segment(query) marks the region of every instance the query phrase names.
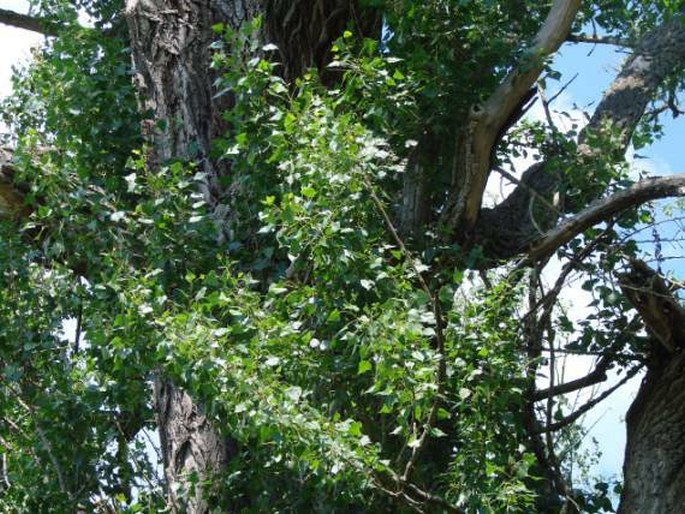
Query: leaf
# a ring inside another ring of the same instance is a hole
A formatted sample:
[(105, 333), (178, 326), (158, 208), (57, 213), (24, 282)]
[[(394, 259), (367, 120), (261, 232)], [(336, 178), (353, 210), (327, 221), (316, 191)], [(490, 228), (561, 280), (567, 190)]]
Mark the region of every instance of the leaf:
[(279, 365), (281, 361), (282, 360), (278, 357), (276, 356), (272, 356), (268, 358), (267, 359), (264, 364), (269, 367), (274, 367)]
[(303, 186), (301, 190), (302, 195), (310, 199), (315, 197), (317, 193), (315, 189), (311, 187), (307, 186)]
[(358, 374), (360, 375), (365, 373), (373, 369), (373, 366), (371, 362), (367, 360), (362, 360), (359, 362), (358, 369)]
[(302, 396), (303, 392), (302, 388), (296, 386), (292, 386), (285, 389), (284, 393), (285, 397), (289, 399), (294, 402), (298, 402)]
[(375, 285), (375, 283), (371, 280), (366, 279), (362, 279), (361, 281), (360, 279), (360, 283), (363, 288), (367, 290), (371, 290)]

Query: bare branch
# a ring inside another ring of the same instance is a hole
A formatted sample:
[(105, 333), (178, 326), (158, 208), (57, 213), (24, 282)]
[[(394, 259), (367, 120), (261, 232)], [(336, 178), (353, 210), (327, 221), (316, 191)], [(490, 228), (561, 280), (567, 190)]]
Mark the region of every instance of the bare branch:
[(557, 385), (543, 390), (535, 391), (532, 397), (532, 401), (537, 401), (546, 400), (547, 398), (569, 393), (603, 382), (607, 379), (606, 371), (612, 362), (612, 358), (605, 356), (600, 361), (592, 372), (581, 378)]
[(573, 43), (605, 44), (628, 48), (634, 46), (630, 41), (621, 38), (608, 36), (601, 36), (586, 34), (577, 34), (575, 35), (571, 34), (566, 39), (566, 41)]
[(555, 0), (545, 21), (535, 37), (533, 44), (518, 67), (511, 72), (482, 106), (473, 106), (467, 124), (468, 132), (461, 143), (464, 149), (463, 154), (466, 161), (464, 169), (455, 169), (455, 189), (445, 216), (444, 222), (451, 227), (461, 226), (463, 221), (467, 229), (473, 227), (477, 219), (490, 168), (490, 159), (491, 151), (501, 131), (525, 101), (535, 82), (544, 69), (545, 59), (559, 48), (569, 31), (581, 4), (581, 0)]
[(41, 18), (15, 12), (10, 10), (0, 9), (0, 24), (11, 26), (17, 28), (39, 33), (48, 36), (56, 36), (59, 32), (59, 26), (55, 22)]
[(595, 398), (589, 401), (571, 414), (557, 422), (538, 429), (538, 433), (546, 433), (555, 431), (568, 426), (609, 396), (639, 372), (643, 367), (642, 363), (629, 370), (626, 374), (626, 376), (613, 386)]
[(685, 174), (671, 176), (646, 178), (628, 188), (601, 199), (596, 200), (583, 210), (546, 233), (527, 253), (527, 261), (536, 261), (552, 254), (555, 250), (595, 224), (608, 219), (628, 209), (656, 199), (678, 196), (685, 196)]

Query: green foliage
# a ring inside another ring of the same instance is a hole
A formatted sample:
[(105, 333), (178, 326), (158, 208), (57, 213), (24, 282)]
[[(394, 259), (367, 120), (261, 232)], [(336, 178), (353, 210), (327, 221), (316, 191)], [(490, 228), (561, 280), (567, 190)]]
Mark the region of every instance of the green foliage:
[[(13, 131), (15, 181), (27, 194), (30, 219), (0, 224), (0, 435), (10, 487), (0, 493), (0, 510), (30, 512), (95, 511), (104, 499), (120, 512), (162, 512), (165, 504), (158, 460), (145, 441), (156, 427), (151, 399), (154, 381), (163, 376), (189, 391), (220, 434), (230, 437), (235, 450), (226, 472), (211, 479), (210, 498), (216, 510), (250, 512), (408, 512), (406, 482), (433, 495), (431, 509), (446, 501), (468, 512), (534, 512), (545, 492), (525, 416), (537, 369), (546, 359), (533, 349), (525, 306), (536, 293), (525, 290), (523, 273), (503, 267), (480, 282), (465, 269), (480, 264), (481, 249), (444, 248), (430, 236), (421, 251), (408, 250), (392, 223), (406, 163), (418, 145), (435, 145), (426, 169), (438, 190), (452, 155), (456, 124), (473, 104), (486, 98), (525, 51), (548, 6), (527, 2), (453, 1), (383, 1), (394, 36), (387, 55), (372, 41), (358, 41), (350, 30), (332, 48), (339, 82), (325, 90), (312, 70), (290, 85), (279, 77), (272, 46), (258, 43), (259, 19), (237, 33), (218, 25), (213, 67), (217, 99), (226, 95), (232, 108), (222, 114), (227, 132), (214, 142), (212, 157), (226, 165), (218, 224), (198, 193), (205, 178), (194, 163), (177, 160), (150, 169), (139, 133), (140, 120), (124, 43), (75, 27), (36, 53), (34, 62), (14, 77), (15, 94), (3, 103), (4, 120)], [(559, 251), (560, 258), (572, 261), (590, 245), (594, 252), (583, 264), (584, 288), (594, 294), (593, 313), (580, 321), (555, 308), (548, 327), (563, 335), (571, 351), (596, 352), (611, 346), (619, 366), (644, 357), (644, 343), (608, 275), (622, 258), (637, 254), (623, 235), (650, 218), (640, 209), (601, 229), (590, 229)], [(606, 157), (579, 169), (571, 161), (576, 133), (561, 134), (537, 124), (527, 124), (502, 144), (500, 157), (522, 154), (531, 146), (565, 175), (569, 196), (577, 207), (628, 182), (627, 171), (606, 132), (587, 141)], [(608, 484), (598, 483), (596, 490), (577, 494), (589, 513), (608, 509)], [(118, 1), (86, 4), (102, 25), (117, 22)], [(624, 27), (628, 15), (611, 15), (598, 3), (597, 23)], [(45, 13), (73, 19), (75, 11), (61, 2), (43, 2)], [(648, 3), (631, 2), (629, 10), (657, 23)], [(556, 442), (577, 448), (579, 433), (573, 425)], [(646, 125), (635, 144), (648, 143), (655, 129)], [(65, 323), (76, 322), (76, 336), (65, 337)]]

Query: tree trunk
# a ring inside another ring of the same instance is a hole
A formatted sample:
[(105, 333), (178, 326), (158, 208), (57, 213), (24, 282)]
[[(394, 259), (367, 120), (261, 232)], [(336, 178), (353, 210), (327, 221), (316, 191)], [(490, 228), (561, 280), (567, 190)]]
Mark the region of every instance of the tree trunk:
[(685, 352), (680, 351), (669, 361), (648, 371), (638, 395), (627, 414), (627, 443), (624, 465), (624, 488), (618, 514), (662, 514), (682, 512), (685, 505), (685, 415)]
[[(144, 126), (144, 134), (152, 146), (148, 159), (148, 165), (158, 166), (175, 159), (197, 163), (206, 176), (202, 193), (220, 225), (225, 208), (219, 203), (222, 193), (218, 178), (230, 172), (230, 163), (218, 161), (211, 156), (212, 141), (225, 130), (220, 113), (231, 106), (230, 94), (215, 98), (213, 87), (214, 76), (210, 69), (211, 43), (219, 37), (213, 30), (214, 25), (221, 23), (236, 30), (259, 14), (263, 19), (260, 40), (278, 45), (284, 75), (290, 79), (311, 66), (319, 66), (324, 81), (332, 79), (325, 71), (331, 45), (354, 18), (361, 32), (378, 30), (378, 19), (373, 16), (360, 16), (354, 0), (319, 1), (315, 0), (171, 0), (127, 0), (126, 15), (133, 51), (133, 59), (142, 112), (153, 113)], [(168, 503), (173, 511), (189, 513), (203, 513), (210, 511), (211, 488), (206, 487), (212, 476), (222, 470), (235, 453), (229, 440), (218, 435), (193, 399), (164, 376), (157, 378), (155, 386), (155, 404), (166, 478)]]
[[(220, 107), (213, 104), (210, 45), (214, 38), (212, 27), (217, 22), (230, 22), (235, 28), (256, 13), (256, 1), (214, 2), (202, 0), (146, 1), (129, 0), (126, 12), (133, 51), (133, 58), (142, 111), (154, 114), (143, 129), (152, 146), (147, 164), (157, 166), (172, 159), (190, 160), (199, 163), (206, 176), (203, 193), (210, 206), (216, 207), (218, 170), (210, 157), (211, 141), (220, 131), (219, 117)], [(156, 378), (155, 401), (169, 506), (175, 511), (194, 513), (208, 512), (207, 491), (203, 484), (224, 467), (230, 457), (228, 442), (214, 431), (199, 406), (170, 380), (162, 376)]]

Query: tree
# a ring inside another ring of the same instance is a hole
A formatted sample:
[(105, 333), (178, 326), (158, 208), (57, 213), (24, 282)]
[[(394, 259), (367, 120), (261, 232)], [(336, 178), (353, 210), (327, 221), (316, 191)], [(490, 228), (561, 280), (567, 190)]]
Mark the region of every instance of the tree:
[[(607, 484), (584, 490), (571, 473), (582, 432), (576, 420), (618, 387), (613, 385), (581, 407), (568, 406), (564, 395), (604, 382), (610, 368), (629, 378), (647, 368), (639, 395), (630, 410), (620, 512), (676, 512), (685, 501), (682, 476), (684, 414), (681, 399), (683, 313), (669, 283), (642, 261), (634, 235), (655, 222), (650, 202), (685, 192), (682, 175), (632, 179), (624, 158), (629, 144), (640, 147), (659, 135), (661, 115), (677, 116), (685, 49), (682, 3), (556, 0), (550, 5), (533, 2), (380, 1), (244, 0), (234, 2), (78, 0), (49, 0), (32, 16), (0, 10), (0, 21), (51, 36), (28, 68), (15, 76), (15, 94), (3, 105), (8, 134), (2, 162), (2, 341), (2, 504), (10, 511), (193, 512), (247, 511), (594, 512), (611, 509)], [(550, 114), (549, 84), (559, 77), (549, 60), (562, 44), (616, 44), (630, 53), (583, 130), (561, 131)], [(584, 378), (560, 384), (554, 370), (559, 351), (596, 355), (595, 369)], [(577, 321), (565, 310), (559, 296), (574, 276), (594, 295), (594, 313)], [(501, 173), (516, 185), (506, 199), (487, 207), (483, 196), (491, 173)], [(549, 123), (519, 122), (534, 97), (545, 106)], [(533, 151), (536, 162), (518, 178), (509, 171), (512, 158)], [(159, 477), (146, 437), (157, 430), (164, 477)], [(541, 273), (551, 261), (561, 266), (550, 286)], [(90, 29), (76, 23), (79, 8), (95, 19)], [(73, 339), (61, 334), (65, 320), (76, 320)], [(549, 383), (543, 387), (537, 375), (547, 370)]]

